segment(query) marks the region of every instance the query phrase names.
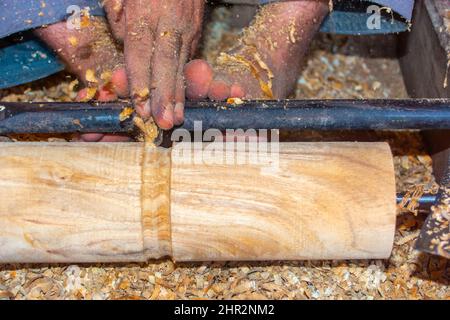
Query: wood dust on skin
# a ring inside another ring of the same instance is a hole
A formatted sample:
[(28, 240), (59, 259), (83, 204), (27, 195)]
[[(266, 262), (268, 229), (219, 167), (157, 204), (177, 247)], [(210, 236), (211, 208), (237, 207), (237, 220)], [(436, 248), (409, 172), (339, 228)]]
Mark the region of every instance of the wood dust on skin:
[(50, 36), (48, 32), (43, 32), (50, 26), (44, 26), (36, 31), (42, 37), (54, 45), (57, 44), (54, 49), (60, 56), (60, 58), (68, 64), (71, 71), (77, 74), (87, 88), (86, 94), (82, 100), (84, 102), (90, 101), (96, 97), (99, 88), (101, 85), (103, 90), (107, 90), (113, 92), (113, 86), (111, 82), (112, 74), (117, 68), (123, 67), (123, 56), (118, 45), (111, 36), (105, 19), (100, 17), (90, 17), (88, 10), (82, 10), (80, 21), (80, 30), (65, 30), (61, 33), (57, 30), (61, 29), (61, 25), (55, 26), (54, 35)]
[(267, 73), (266, 77), (269, 78), (267, 82), (263, 80), (263, 76), (256, 65), (247, 59), (243, 56), (239, 54), (228, 54), (222, 52), (220, 56), (217, 60), (217, 63), (221, 70), (225, 72), (231, 72), (232, 69), (235, 73), (237, 70), (242, 70), (243, 74), (247, 74), (250, 72), (254, 78), (258, 81), (262, 94), (265, 99), (273, 99), (274, 97), (272, 90), (272, 80), (274, 76), (272, 72), (262, 60), (259, 55), (255, 47), (248, 47), (254, 49), (253, 57), (259, 65), (262, 70)]
[[(123, 66), (122, 62), (123, 58), (120, 47), (110, 36), (110, 32), (103, 18), (92, 18), (87, 14), (83, 14), (81, 20), (81, 30), (79, 34), (69, 36), (67, 40), (68, 44), (76, 49), (75, 53), (71, 55), (70, 60), (71, 64), (80, 70), (86, 62), (91, 59), (96, 59), (101, 56), (102, 61), (95, 61), (94, 67), (85, 70), (84, 79), (87, 86), (86, 95), (81, 102), (87, 102), (94, 99), (100, 86), (105, 90), (113, 91), (113, 86), (111, 82), (113, 72)], [(89, 35), (88, 37), (82, 36), (86, 34)]]
[[(306, 16), (306, 20), (311, 20), (311, 25), (307, 25), (303, 21), (303, 17), (294, 16), (290, 13), (292, 17), (288, 23), (274, 31), (271, 26), (280, 20), (278, 15), (283, 13), (276, 14), (273, 9), (280, 11), (269, 5), (259, 10), (250, 26), (244, 29), (241, 34), (225, 53), (222, 50), (215, 61), (215, 65), (219, 71), (219, 73), (234, 74), (241, 78), (249, 74), (258, 82), (261, 93), (260, 97), (252, 95), (253, 98), (273, 99), (278, 96), (284, 96), (279, 92), (276, 94), (273, 93), (274, 82), (277, 86), (279, 91), (287, 91), (281, 88), (290, 87), (290, 80), (294, 81), (295, 74), (289, 71), (297, 70), (299, 57), (303, 55), (306, 50), (304, 48), (309, 41), (310, 36), (306, 29), (311, 29), (314, 25), (318, 23), (318, 19), (311, 19)], [(250, 88), (249, 92), (253, 92)]]
[[(258, 82), (263, 98), (268, 99), (273, 99), (274, 95), (272, 91), (274, 75), (266, 61), (268, 56), (259, 52), (257, 43), (266, 42), (255, 35), (264, 33), (267, 25), (262, 22), (269, 20), (269, 17), (272, 16), (269, 10), (263, 8), (257, 15), (253, 24), (242, 31), (242, 36), (236, 42), (235, 47), (229, 51), (237, 53), (231, 53), (221, 52), (214, 64), (222, 71), (228, 73), (236, 73), (244, 75), (250, 73)], [(273, 42), (271, 47), (274, 48)]]
[[(174, 264), (169, 260), (161, 260), (143, 264), (115, 265), (108, 264), (92, 265), (12, 265), (0, 266), (0, 299), (214, 299), (427, 299), (448, 299), (450, 292), (448, 261), (442, 258), (420, 254), (412, 248), (427, 213), (414, 215), (407, 212), (399, 212), (394, 250), (389, 260), (297, 262), (225, 263)], [(389, 59), (365, 58), (343, 53), (347, 46), (353, 46), (356, 42), (340, 37), (319, 36), (313, 45), (306, 68), (301, 75), (296, 98), (385, 98), (405, 98), (406, 93), (400, 74), (398, 62)], [(368, 138), (381, 141), (388, 141), (393, 149), (398, 192), (402, 192), (420, 184), (430, 188), (434, 181), (430, 157), (418, 132), (366, 132)], [(74, 101), (76, 94), (69, 86), (73, 78), (61, 73), (47, 79), (5, 90), (0, 90), (0, 101)], [(230, 27), (219, 37), (208, 31), (217, 30), (208, 25), (203, 48), (208, 48), (203, 56), (213, 60), (219, 55), (218, 48), (223, 51), (239, 37)], [(341, 132), (335, 133), (310, 132), (301, 134), (303, 138), (326, 140), (352, 139)], [(58, 137), (24, 135), (12, 138), (17, 141), (67, 139)], [(227, 23), (227, 8), (219, 8), (221, 12), (214, 11), (215, 20), (211, 23)], [(282, 140), (296, 139), (293, 132), (283, 132)], [(323, 82), (322, 87), (316, 84), (317, 76)]]

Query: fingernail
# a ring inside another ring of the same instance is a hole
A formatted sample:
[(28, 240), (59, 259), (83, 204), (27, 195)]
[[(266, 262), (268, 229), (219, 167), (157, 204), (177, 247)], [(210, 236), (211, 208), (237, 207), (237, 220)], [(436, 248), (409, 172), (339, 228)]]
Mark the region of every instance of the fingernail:
[(136, 110), (139, 115), (145, 120), (149, 119), (151, 115), (150, 102), (148, 99), (145, 103), (138, 104), (136, 107)]
[(184, 108), (184, 103), (180, 102), (179, 102), (175, 104), (175, 111), (179, 110), (183, 110)]
[(174, 123), (174, 117), (173, 106), (170, 106), (170, 107), (154, 109), (153, 110), (152, 114), (155, 120), (159, 127), (163, 129), (168, 130), (172, 128)]
[(176, 103), (174, 110), (174, 116), (175, 124), (178, 125), (184, 122), (184, 103), (178, 102), (180, 103)]
[[(174, 113), (172, 109), (170, 108), (165, 108), (161, 109), (163, 110), (161, 114), (162, 116), (162, 120), (167, 126), (169, 128), (173, 126), (174, 118)], [(165, 127), (165, 126), (163, 123), (163, 127)], [(173, 106), (172, 107), (173, 109)]]

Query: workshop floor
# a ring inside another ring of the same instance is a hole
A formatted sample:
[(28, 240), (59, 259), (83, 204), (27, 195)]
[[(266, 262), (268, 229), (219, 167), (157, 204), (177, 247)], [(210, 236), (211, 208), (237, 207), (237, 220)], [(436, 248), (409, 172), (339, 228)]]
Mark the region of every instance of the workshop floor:
[[(167, 260), (143, 264), (119, 265), (62, 265), (56, 266), (16, 265), (0, 266), (0, 299), (232, 299), (438, 299), (450, 299), (448, 260), (417, 253), (412, 247), (427, 214), (413, 213), (399, 209), (394, 251), (390, 260), (302, 262), (174, 264)], [(407, 98), (398, 63), (394, 58), (381, 57), (379, 47), (372, 43), (382, 43), (384, 48), (392, 48), (393, 39), (387, 37), (373, 41), (361, 38), (354, 38), (320, 35), (315, 42), (306, 66), (299, 79), (295, 98)], [(322, 133), (308, 131), (299, 133), (282, 132), (283, 140), (374, 140), (389, 141), (394, 153), (398, 192), (418, 188), (432, 191), (435, 186), (430, 157), (426, 152), (421, 138), (417, 132), (364, 132), (357, 135), (342, 132)], [(69, 76), (61, 74), (45, 80), (7, 90), (0, 91), (0, 101), (71, 101), (76, 96)], [(204, 45), (203, 55), (210, 60), (236, 40), (236, 33), (228, 27), (229, 11), (223, 8), (214, 11)], [(13, 137), (20, 140), (57, 139), (62, 137), (30, 136)]]

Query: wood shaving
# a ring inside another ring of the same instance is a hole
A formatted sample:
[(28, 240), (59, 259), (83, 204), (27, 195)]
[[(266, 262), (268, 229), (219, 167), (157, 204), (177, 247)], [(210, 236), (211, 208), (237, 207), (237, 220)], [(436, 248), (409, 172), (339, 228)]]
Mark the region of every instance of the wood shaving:
[(78, 44), (78, 39), (74, 36), (70, 36), (68, 39), (69, 42), (71, 46), (76, 47)]
[(98, 80), (95, 75), (95, 71), (91, 69), (87, 69), (85, 75), (85, 79), (89, 82), (94, 83), (98, 83)]
[(80, 27), (82, 28), (86, 28), (90, 26), (91, 25), (90, 12), (90, 8), (88, 7), (86, 7), (81, 10)]
[[(448, 77), (450, 66), (450, 57), (448, 61), (447, 64), (447, 68), (445, 74), (445, 76), (443, 84), (443, 88), (447, 88), (448, 84)], [(450, 56), (450, 52), (449, 55)]]
[(81, 102), (86, 102), (90, 101), (94, 99), (97, 93), (97, 88), (88, 87), (90, 88), (86, 88), (86, 94), (81, 100)]
[(244, 101), (242, 99), (238, 98), (230, 98), (228, 99), (227, 100), (227, 104), (238, 105), (240, 105), (244, 103)]
[(294, 45), (296, 42), (296, 32), (295, 23), (295, 19), (292, 19), (289, 26), (289, 39)]
[(267, 72), (268, 82), (264, 81), (261, 75), (259, 70), (254, 63), (249, 60), (241, 55), (235, 54), (233, 55), (223, 52), (221, 52), (217, 60), (217, 64), (225, 68), (236, 66), (242, 66), (252, 73), (255, 79), (259, 81), (260, 88), (264, 96), (269, 99), (273, 99), (274, 96), (272, 90), (272, 82), (273, 74), (267, 66), (262, 60), (259, 56), (257, 52), (253, 52), (253, 56), (261, 69)]
[(69, 84), (69, 90), (71, 91), (75, 91), (75, 89), (79, 83), (78, 79), (76, 79), (72, 81)]
[(122, 122), (126, 120), (134, 113), (134, 109), (131, 107), (127, 107), (123, 109), (119, 116), (119, 120)]
[(108, 71), (103, 71), (100, 76), (101, 79), (106, 83), (110, 82), (112, 78), (112, 72), (107, 70)]
[(424, 195), (424, 187), (421, 185), (417, 186), (415, 186), (412, 190), (408, 190), (405, 194), (405, 195), (401, 202), (398, 206), (401, 210), (405, 209), (417, 215), (418, 213), (419, 202), (420, 198)]
[(142, 132), (144, 141), (150, 145), (154, 146), (154, 143), (159, 134), (159, 130), (155, 122), (151, 119), (145, 122), (143, 119), (137, 116), (133, 120), (135, 124), (141, 131)]
[(143, 100), (145, 100), (149, 98), (150, 92), (149, 88), (147, 87), (137, 92), (137, 96)]

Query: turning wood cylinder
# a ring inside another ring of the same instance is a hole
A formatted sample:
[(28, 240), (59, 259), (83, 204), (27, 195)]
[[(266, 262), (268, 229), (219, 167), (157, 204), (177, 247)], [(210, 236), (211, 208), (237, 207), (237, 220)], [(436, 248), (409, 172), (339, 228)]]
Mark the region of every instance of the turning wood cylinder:
[(281, 143), (278, 150), (266, 161), (248, 161), (251, 151), (235, 149), (231, 161), (217, 161), (217, 153), (204, 153), (204, 146), (193, 147), (180, 144), (173, 150), (147, 147), (140, 143), (0, 143), (0, 263), (30, 263), (137, 262), (168, 256), (177, 261), (347, 259), (388, 258), (392, 248), (395, 226), (396, 208), (393, 160), (388, 143)]

